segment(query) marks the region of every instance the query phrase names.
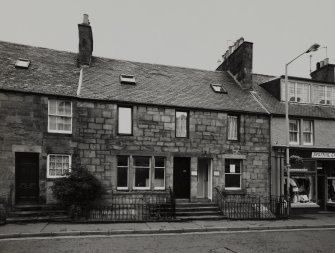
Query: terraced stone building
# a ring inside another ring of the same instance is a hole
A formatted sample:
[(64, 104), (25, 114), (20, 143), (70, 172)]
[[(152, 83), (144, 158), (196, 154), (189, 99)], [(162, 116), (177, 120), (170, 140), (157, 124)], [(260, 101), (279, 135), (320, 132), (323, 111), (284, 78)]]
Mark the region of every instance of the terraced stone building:
[(79, 27), (79, 54), (4, 42), (0, 43), (0, 194), (10, 196), (14, 204), (33, 203), (46, 204), (55, 202), (50, 187), (57, 178), (64, 176), (64, 172), (81, 165), (86, 166), (103, 184), (107, 190), (106, 200), (111, 194), (154, 195), (164, 193), (171, 187), (176, 198), (195, 200), (200, 199), (213, 199), (213, 187), (220, 187), (228, 193), (254, 193), (262, 195), (269, 195), (270, 115), (250, 90), (251, 84), (250, 73), (246, 72), (252, 65), (252, 44), (241, 40), (228, 58), (235, 65), (225, 63), (215, 71), (210, 71), (102, 58), (92, 56), (93, 48), (92, 28), (85, 20)]

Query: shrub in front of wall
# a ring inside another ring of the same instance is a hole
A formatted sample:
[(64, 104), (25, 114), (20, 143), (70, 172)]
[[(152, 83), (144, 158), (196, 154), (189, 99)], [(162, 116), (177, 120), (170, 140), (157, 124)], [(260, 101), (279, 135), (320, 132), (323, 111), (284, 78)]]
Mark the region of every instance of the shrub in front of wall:
[(56, 199), (66, 206), (76, 206), (81, 208), (90, 206), (93, 202), (101, 197), (104, 193), (104, 189), (101, 183), (92, 173), (88, 171), (85, 167), (82, 166), (77, 168), (72, 168), (72, 171), (62, 178), (57, 179), (52, 187), (53, 194)]

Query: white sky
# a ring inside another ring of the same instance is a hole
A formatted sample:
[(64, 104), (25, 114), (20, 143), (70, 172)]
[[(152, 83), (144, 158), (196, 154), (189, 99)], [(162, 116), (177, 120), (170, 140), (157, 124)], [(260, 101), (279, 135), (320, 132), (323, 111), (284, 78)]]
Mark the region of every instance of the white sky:
[[(328, 55), (331, 63), (335, 63), (335, 36), (334, 31), (335, 11), (335, 0), (244, 0), (133, 0), (90, 0), (59, 0), (55, 1), (41, 0), (0, 0), (0, 40), (18, 43), (76, 52), (78, 47), (78, 31), (77, 24), (82, 22), (82, 13), (89, 14), (93, 31), (94, 43), (94, 55), (112, 58), (213, 70), (218, 66), (217, 61), (227, 49), (227, 43), (232, 43), (241, 36), (254, 43), (254, 73), (280, 75), (284, 74), (284, 64), (289, 61), (315, 43), (328, 47)], [(305, 55), (291, 65), (289, 69), (289, 75), (309, 77), (309, 56)], [(326, 57), (326, 49), (321, 49), (313, 54), (311, 69), (315, 69), (316, 62), (322, 60)]]

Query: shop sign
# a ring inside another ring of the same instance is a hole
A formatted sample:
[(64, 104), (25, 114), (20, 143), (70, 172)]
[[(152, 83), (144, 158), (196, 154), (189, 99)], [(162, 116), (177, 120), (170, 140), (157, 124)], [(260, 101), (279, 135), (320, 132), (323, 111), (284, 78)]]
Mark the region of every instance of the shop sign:
[(335, 159), (335, 153), (323, 152), (312, 152), (312, 158), (328, 158)]

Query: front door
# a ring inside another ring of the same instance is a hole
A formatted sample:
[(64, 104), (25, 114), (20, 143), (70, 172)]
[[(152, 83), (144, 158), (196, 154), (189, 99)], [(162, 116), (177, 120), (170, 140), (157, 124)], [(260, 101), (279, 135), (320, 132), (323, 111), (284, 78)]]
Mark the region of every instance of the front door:
[(200, 198), (208, 198), (208, 176), (209, 172), (208, 167), (209, 167), (208, 160), (206, 159), (199, 159), (198, 162), (198, 168), (197, 187), (197, 197)]
[(174, 160), (173, 182), (173, 186), (175, 198), (183, 198), (187, 199), (190, 198), (190, 158), (180, 157), (175, 157)]
[(16, 203), (25, 203), (29, 204), (38, 202), (39, 190), (39, 153), (15, 153), (15, 187)]

